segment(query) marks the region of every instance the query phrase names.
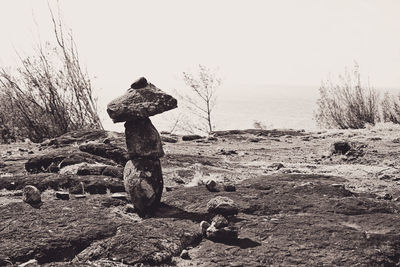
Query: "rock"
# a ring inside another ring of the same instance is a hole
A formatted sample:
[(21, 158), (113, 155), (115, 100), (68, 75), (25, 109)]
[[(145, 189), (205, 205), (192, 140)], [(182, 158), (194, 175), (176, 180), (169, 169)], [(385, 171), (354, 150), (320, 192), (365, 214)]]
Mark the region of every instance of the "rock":
[(216, 228), (218, 229), (228, 226), (228, 220), (223, 216), (219, 214), (213, 217), (211, 225), (212, 225)]
[(111, 196), (111, 198), (123, 200), (127, 200), (126, 195), (125, 193), (113, 193)]
[(114, 123), (128, 121), (134, 118), (139, 117), (144, 118), (159, 114), (177, 107), (177, 100), (171, 96), (165, 93), (153, 85), (149, 83), (146, 87), (138, 89), (131, 89), (124, 95), (110, 102), (107, 107), (107, 112)]
[(90, 143), (79, 146), (80, 150), (94, 155), (113, 160), (113, 161), (124, 166), (129, 159), (127, 152), (125, 149), (119, 147), (112, 144), (106, 143)]
[(86, 198), (86, 195), (84, 194), (77, 194), (73, 196), (76, 198), (74, 199), (79, 199)]
[(163, 142), (172, 143), (177, 143), (178, 141), (178, 139), (176, 138), (171, 137), (163, 135), (162, 134), (161, 139)]
[(207, 229), (206, 236), (207, 238), (214, 241), (220, 242), (224, 242), (231, 241), (237, 239), (238, 235), (238, 231), (234, 226), (230, 226), (224, 227), (218, 229), (213, 225), (212, 225)]
[(183, 259), (190, 259), (189, 253), (188, 250), (185, 249), (184, 248), (180, 254), (180, 257)]
[(160, 136), (158, 132), (151, 122), (150, 118), (138, 118), (127, 121), (125, 124), (126, 143), (129, 155), (132, 158), (142, 157), (155, 158), (159, 158), (164, 156), (164, 152), (163, 150)]
[(340, 141), (333, 143), (332, 148), (332, 153), (335, 154), (341, 154), (343, 155), (347, 153), (351, 148), (350, 144), (348, 142), (344, 141)]
[(159, 206), (163, 188), (163, 181), (161, 169), (160, 160), (156, 159), (135, 159), (127, 162), (124, 171), (124, 183), (125, 189), (128, 195), (139, 215), (150, 214), (154, 212)]
[(224, 184), (224, 190), (228, 192), (232, 192), (236, 191), (236, 186), (233, 184)]
[(278, 170), (285, 167), (284, 166), (282, 163), (271, 163), (273, 164), (269, 165), (269, 169), (270, 168)]
[(31, 185), (28, 185), (23, 188), (23, 201), (29, 204), (37, 204), (41, 202), (41, 193), (36, 187)]
[(217, 183), (213, 180), (208, 180), (206, 183), (206, 188), (211, 192), (218, 192), (217, 185)]
[(148, 84), (147, 79), (144, 77), (142, 77), (140, 78), (133, 83), (132, 83), (130, 88), (135, 89), (140, 89), (146, 87)]
[(35, 259), (32, 259), (28, 261), (17, 266), (20, 267), (36, 267), (41, 266), (37, 263), (39, 262)]
[(183, 135), (182, 138), (183, 141), (190, 141), (205, 138), (199, 135)]
[(102, 174), (105, 167), (104, 165), (90, 165), (86, 164), (79, 167), (76, 174), (79, 175), (100, 175)]
[(106, 166), (103, 171), (102, 174), (102, 175), (107, 176), (109, 176), (117, 178), (123, 178), (123, 169), (122, 167), (112, 166)]
[(70, 198), (70, 196), (68, 192), (59, 191), (55, 193), (56, 198), (58, 199), (65, 200), (69, 200)]
[(217, 214), (226, 215), (233, 215), (238, 213), (238, 208), (232, 199), (225, 197), (221, 196), (217, 196), (209, 201), (207, 204), (207, 208), (208, 212)]
[(211, 226), (210, 225), (207, 221), (201, 221), (200, 226), (201, 231), (204, 237), (205, 236), (206, 236), (207, 229)]

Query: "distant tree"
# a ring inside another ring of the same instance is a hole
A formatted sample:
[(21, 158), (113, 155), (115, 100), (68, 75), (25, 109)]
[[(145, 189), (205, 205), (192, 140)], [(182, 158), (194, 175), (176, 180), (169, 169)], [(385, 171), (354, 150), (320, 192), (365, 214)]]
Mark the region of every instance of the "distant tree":
[(330, 128), (353, 129), (364, 128), (368, 124), (374, 125), (379, 119), (379, 96), (376, 90), (369, 86), (364, 87), (361, 83), (361, 76), (359, 71), (359, 67), (356, 63), (352, 72), (346, 70), (345, 74), (339, 76), (339, 82), (334, 83), (330, 80), (322, 82), (322, 84), (319, 90), (320, 94), (320, 97), (317, 102), (318, 108), (316, 114), (316, 118), (318, 125)]
[(46, 138), (57, 136), (72, 130), (103, 128), (97, 113), (96, 100), (93, 96), (91, 83), (87, 73), (82, 69), (75, 43), (70, 31), (66, 30), (60, 18), (56, 19), (50, 9), (55, 39), (55, 46), (49, 42), (44, 43), (39, 42), (35, 50), (36, 54), (32, 56), (23, 57), (18, 54), (20, 61), (20, 66), (14, 71), (10, 68), (0, 67), (0, 123), (13, 131), (17, 131), (17, 136), (29, 138), (33, 141), (38, 142)]
[(216, 102), (216, 90), (221, 86), (222, 81), (214, 71), (202, 65), (199, 65), (197, 73), (183, 72), (183, 80), (190, 91), (183, 94), (180, 97), (184, 104), (192, 114), (196, 116), (199, 120), (191, 126), (185, 125), (190, 128), (194, 127), (198, 130), (205, 132), (210, 132), (214, 130), (213, 119), (213, 112)]

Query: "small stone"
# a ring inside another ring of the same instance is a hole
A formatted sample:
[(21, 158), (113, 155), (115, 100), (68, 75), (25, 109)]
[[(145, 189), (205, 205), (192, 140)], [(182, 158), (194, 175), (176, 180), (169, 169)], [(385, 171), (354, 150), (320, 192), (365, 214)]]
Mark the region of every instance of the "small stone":
[(31, 185), (28, 185), (24, 187), (22, 197), (23, 195), (23, 201), (29, 204), (37, 204), (41, 202), (41, 193), (36, 187)]
[(217, 185), (217, 183), (213, 180), (208, 180), (206, 183), (206, 188), (211, 192), (218, 192)]
[(236, 191), (236, 186), (233, 184), (224, 184), (224, 190), (228, 192), (232, 192)]
[(125, 207), (125, 212), (130, 213), (134, 213), (135, 211), (135, 209), (133, 205), (131, 204), (127, 204)]
[(123, 200), (127, 200), (127, 198), (126, 193), (113, 193), (111, 196), (111, 198)]
[(79, 199), (86, 198), (86, 195), (84, 194), (76, 194), (78, 195), (74, 195), (75, 199)]
[(274, 170), (278, 170), (285, 167), (284, 166), (282, 163), (271, 163), (273, 164), (269, 165), (269, 168), (276, 169)]
[(135, 89), (140, 89), (146, 87), (148, 84), (147, 79), (144, 77), (142, 77), (140, 78), (133, 83), (131, 84), (130, 88)]
[(181, 258), (184, 259), (189, 259), (190, 258), (188, 250), (184, 249), (183, 249), (180, 255)]
[(236, 227), (232, 226), (229, 226), (217, 229), (214, 225), (212, 225), (207, 229), (206, 236), (207, 238), (212, 240), (221, 242), (235, 240), (233, 239), (237, 239), (238, 235), (238, 231)]
[(28, 261), (17, 266), (20, 267), (35, 267), (39, 266), (38, 261), (36, 259), (32, 259)]
[(133, 158), (141, 157), (154, 158), (159, 158), (164, 156), (164, 152), (162, 146), (160, 135), (154, 126), (149, 118), (137, 118), (127, 121), (125, 124), (125, 133), (127, 149), (130, 157)]
[(206, 236), (207, 229), (211, 226), (210, 225), (207, 221), (202, 221), (200, 224), (201, 231), (204, 237), (205, 236)]
[(207, 204), (207, 208), (208, 212), (217, 214), (226, 215), (233, 215), (238, 213), (238, 208), (232, 199), (231, 199), (227, 197), (219, 196), (210, 200)]
[(184, 135), (183, 137), (182, 135), (182, 140), (185, 141), (190, 141), (205, 138), (199, 135)]
[(344, 141), (339, 141), (334, 143), (333, 142), (332, 149), (332, 154), (339, 154), (343, 155), (347, 153), (351, 148), (350, 144), (348, 142)]
[(228, 226), (228, 220), (223, 216), (219, 214), (213, 217), (212, 221), (211, 225), (213, 225), (218, 229)]
[(162, 141), (168, 143), (177, 143), (178, 141), (178, 139), (176, 138), (171, 137), (163, 135), (162, 134), (161, 139)]
[(55, 194), (56, 198), (63, 200), (69, 200), (70, 198), (70, 196), (68, 192), (58, 191)]

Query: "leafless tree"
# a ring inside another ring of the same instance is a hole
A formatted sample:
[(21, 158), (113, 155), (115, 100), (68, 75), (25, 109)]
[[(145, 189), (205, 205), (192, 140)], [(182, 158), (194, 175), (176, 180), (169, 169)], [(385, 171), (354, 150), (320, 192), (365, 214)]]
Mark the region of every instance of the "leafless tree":
[(205, 132), (210, 132), (214, 130), (213, 119), (213, 112), (216, 102), (216, 92), (221, 84), (222, 80), (217, 76), (216, 72), (205, 66), (199, 64), (197, 73), (183, 72), (183, 80), (188, 87), (189, 91), (187, 91), (183, 94), (180, 97), (183, 103), (192, 114), (196, 116), (199, 120), (191, 126), (198, 130)]
[(33, 141), (39, 141), (49, 137), (54, 137), (72, 130), (103, 128), (97, 113), (96, 100), (93, 96), (91, 84), (87, 72), (82, 69), (76, 46), (70, 30), (66, 30), (59, 15), (57, 20), (50, 8), (50, 14), (53, 25), (55, 40), (55, 44), (38, 42), (35, 51), (35, 55), (24, 57), (17, 53), (20, 60), (20, 66), (14, 71), (10, 68), (0, 67), (0, 123), (18, 131), (18, 135), (29, 138)]

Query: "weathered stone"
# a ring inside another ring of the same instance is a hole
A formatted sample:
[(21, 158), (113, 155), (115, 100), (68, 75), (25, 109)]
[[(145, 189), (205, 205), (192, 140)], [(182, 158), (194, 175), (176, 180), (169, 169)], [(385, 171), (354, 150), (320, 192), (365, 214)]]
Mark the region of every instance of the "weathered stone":
[(172, 143), (177, 143), (178, 141), (178, 139), (177, 138), (163, 135), (162, 134), (161, 139), (163, 142)]
[(59, 191), (55, 193), (56, 198), (63, 200), (69, 200), (70, 198), (69, 194), (70, 193), (66, 192)]
[(217, 229), (228, 226), (228, 220), (223, 216), (219, 214), (215, 216), (214, 216), (212, 220), (212, 224), (210, 225), (214, 225)]
[(233, 225), (229, 226), (220, 228), (216, 228), (215, 225), (211, 225), (207, 230), (206, 235), (207, 238), (215, 241), (222, 242), (230, 241), (238, 238), (238, 230)]
[(107, 112), (114, 123), (128, 121), (136, 117), (149, 117), (173, 109), (177, 107), (177, 100), (173, 97), (165, 93), (152, 84), (148, 84), (146, 87), (138, 89), (129, 89), (127, 93), (109, 103), (107, 107)]
[(184, 249), (183, 249), (180, 255), (181, 258), (184, 259), (190, 259), (189, 253), (188, 250)]
[(208, 180), (206, 183), (206, 188), (211, 192), (216, 192), (218, 191), (217, 187), (217, 183), (213, 180)]
[(149, 118), (135, 118), (137, 119), (130, 120), (125, 123), (125, 127), (126, 143), (129, 155), (132, 158), (142, 157), (153, 158), (159, 158), (164, 156), (164, 152), (162, 146), (160, 135), (154, 126)]
[(217, 214), (228, 215), (233, 215), (238, 213), (238, 208), (232, 199), (231, 199), (227, 197), (219, 196), (210, 200), (207, 204), (207, 208), (208, 212)]
[(225, 191), (229, 192), (233, 192), (236, 191), (236, 186), (233, 184), (224, 184), (224, 186), (223, 186)]
[(139, 215), (150, 214), (154, 212), (159, 206), (163, 188), (163, 181), (160, 162), (158, 159), (135, 159), (127, 162), (124, 171), (124, 185), (127, 193)]
[(128, 160), (129, 160), (128, 155), (125, 149), (122, 148), (112, 144), (106, 143), (90, 143), (79, 146), (79, 150), (98, 156), (102, 156), (100, 157), (111, 159), (117, 163), (124, 165), (125, 165)]
[(199, 135), (184, 135), (183, 137), (182, 135), (182, 140), (185, 141), (190, 141), (205, 138)]
[(200, 224), (200, 228), (203, 235), (204, 236), (206, 236), (207, 229), (211, 226), (210, 225), (207, 221), (202, 221)]
[(333, 142), (331, 150), (333, 154), (340, 154), (344, 155), (345, 154), (351, 149), (351, 145), (348, 142), (344, 141), (339, 141), (334, 143)]
[(140, 89), (146, 87), (148, 84), (147, 79), (144, 77), (142, 77), (140, 78), (133, 83), (132, 83), (130, 88), (135, 89)]
[(39, 262), (35, 259), (32, 259), (28, 261), (17, 266), (20, 267), (36, 267), (41, 266), (37, 263)]
[(28, 185), (24, 187), (23, 192), (23, 201), (29, 204), (37, 204), (41, 202), (41, 193), (36, 187), (31, 185)]

